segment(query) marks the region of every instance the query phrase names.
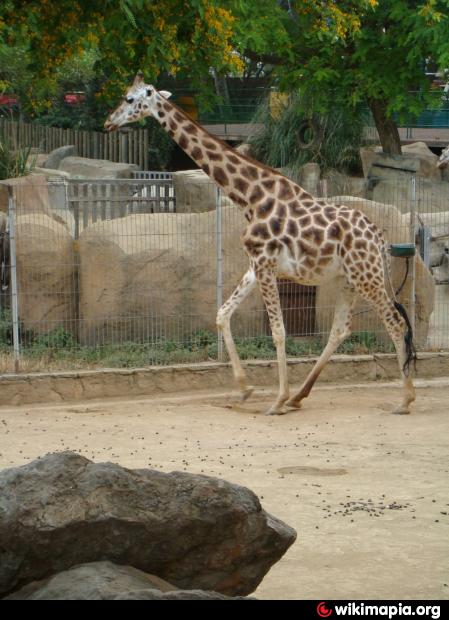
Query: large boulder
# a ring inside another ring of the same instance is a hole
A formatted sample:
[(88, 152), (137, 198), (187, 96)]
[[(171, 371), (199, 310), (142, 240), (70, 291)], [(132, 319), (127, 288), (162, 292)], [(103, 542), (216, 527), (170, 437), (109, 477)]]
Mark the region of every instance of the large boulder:
[(108, 160), (92, 159), (74, 156), (67, 156), (62, 159), (59, 165), (59, 169), (69, 173), (72, 178), (116, 179), (128, 178), (132, 178), (132, 173), (139, 170), (138, 166), (134, 164), (124, 163), (116, 163)]
[(46, 179), (52, 182), (56, 180), (63, 182), (64, 181), (68, 181), (70, 178), (70, 174), (61, 170), (56, 169), (44, 168), (36, 165), (33, 169), (32, 175), (41, 174), (39, 175), (44, 175)]
[(57, 148), (50, 152), (50, 153), (42, 163), (41, 167), (54, 170), (58, 170), (61, 163), (64, 158), (71, 156), (76, 156), (76, 147), (73, 145), (67, 145)]
[(178, 213), (195, 213), (215, 210), (217, 198), (217, 186), (205, 172), (199, 169), (180, 171), (173, 173), (173, 183), (176, 199), (176, 208)]
[(433, 350), (447, 350), (449, 347), (449, 336), (447, 307), (449, 307), (449, 256), (445, 255), (442, 265), (433, 270), (436, 280), (442, 282), (436, 287), (435, 298), (435, 310), (431, 317), (430, 322), (427, 346)]
[[(0, 212), (0, 242), (2, 241), (5, 234), (6, 234), (7, 228), (8, 219), (6, 214), (1, 211)], [(0, 258), (4, 257), (0, 254)]]
[(309, 162), (301, 166), (299, 183), (305, 190), (313, 195), (317, 196), (319, 193), (319, 186), (321, 171), (319, 164), (315, 162)]
[(441, 264), (445, 255), (449, 255), (449, 200), (448, 203), (448, 210), (441, 212), (419, 212), (419, 222), (427, 229), (427, 233), (430, 238), (429, 249), (429, 266), (436, 267)]
[[(394, 205), (381, 203), (350, 196), (336, 196), (328, 200), (337, 204), (344, 204), (350, 207), (361, 211), (382, 230), (386, 240), (390, 243), (409, 242), (410, 237), (409, 228), (410, 217), (401, 213)], [(432, 275), (423, 262), (420, 256), (416, 254), (415, 259), (416, 280), (415, 301), (415, 339), (418, 344), (425, 345), (428, 333), (430, 317), (434, 308), (435, 286)], [(318, 288), (316, 300), (316, 316), (318, 333), (328, 334), (331, 326), (339, 284), (330, 282)], [(352, 326), (353, 332), (376, 332), (381, 339), (385, 341), (389, 339), (382, 324), (374, 311), (370, 310), (370, 306), (360, 298), (355, 308)], [(391, 258), (391, 268), (393, 285), (396, 290), (404, 279), (406, 264), (403, 258)], [(411, 279), (409, 276), (398, 299), (408, 308), (411, 294)]]
[(15, 206), (15, 210), (16, 216), (22, 215), (43, 214), (62, 224), (73, 234), (74, 228), (74, 220), (73, 216), (69, 211), (66, 199), (66, 187), (63, 179), (54, 183), (49, 182), (44, 174), (32, 174), (26, 176), (0, 181), (0, 211), (8, 214), (8, 206), (9, 192), (11, 191)]
[(369, 183), (367, 179), (362, 177), (352, 177), (332, 169), (325, 172), (323, 175), (321, 183), (323, 196), (348, 195), (365, 198), (367, 195)]
[[(416, 176), (418, 180), (418, 191), (420, 182), (424, 188), (431, 188), (433, 184), (440, 188), (445, 193), (449, 192), (449, 187), (444, 183), (442, 186), (441, 182), (443, 179), (442, 171), (438, 168), (438, 156), (432, 152), (425, 142), (414, 142), (414, 143), (403, 145), (402, 150), (403, 157), (411, 157), (417, 162), (417, 171)], [(424, 197), (423, 205), (427, 199)]]
[(413, 172), (418, 177), (430, 179), (438, 181), (441, 180), (441, 173), (437, 166), (438, 160), (438, 156), (434, 154), (424, 142), (417, 142), (402, 146), (402, 155), (390, 155), (383, 153), (382, 146), (377, 146), (361, 147), (360, 153), (364, 175), (366, 177), (375, 176), (379, 176), (384, 179), (391, 176), (400, 176), (401, 174)]
[(119, 566), (107, 561), (79, 565), (40, 581), (34, 581), (8, 596), (3, 600), (233, 600), (226, 596), (215, 592), (208, 592), (197, 590), (181, 590), (159, 578), (129, 566)]
[[(438, 157), (422, 142), (416, 142), (402, 147), (402, 155), (388, 155), (382, 152), (381, 147), (363, 147), (360, 152), (363, 166), (364, 174), (368, 181), (366, 197), (380, 203), (394, 204), (403, 213), (409, 212), (414, 205), (423, 211), (447, 211), (449, 188), (447, 179), (442, 176), (442, 170), (437, 167)], [(348, 194), (353, 192), (344, 192)]]
[[(216, 211), (204, 213), (166, 213), (133, 215), (111, 221), (99, 222), (88, 227), (81, 233), (79, 241), (80, 263), (80, 312), (82, 319), (80, 338), (84, 344), (124, 341), (144, 341), (159, 335), (175, 342), (199, 329), (214, 331), (217, 307)], [(246, 223), (238, 207), (224, 207), (222, 211), (223, 302), (248, 269), (248, 259), (244, 252), (240, 239)], [(261, 294), (257, 291), (248, 298), (237, 312), (234, 324), (236, 334), (263, 333), (266, 324)]]
[(216, 478), (177, 472), (167, 474), (151, 470), (129, 470), (112, 463), (95, 463), (75, 453), (65, 452), (46, 456), (21, 467), (4, 470), (0, 474), (0, 595), (6, 595), (32, 582), (81, 564), (105, 560), (156, 575), (182, 589), (214, 590), (231, 596), (245, 595), (253, 591), (273, 564), (279, 560), (296, 538), (294, 530), (264, 511), (254, 493), (247, 489)]
[(69, 331), (75, 326), (75, 292), (73, 288), (75, 269), (75, 258), (73, 242), (74, 218), (65, 207), (65, 185), (49, 184), (44, 175), (30, 175), (0, 182), (0, 212), (7, 213), (9, 191), (11, 191), (15, 207), (16, 257), (19, 300), (19, 316), (24, 330), (30, 330), (35, 333), (44, 333), (62, 327)]
[(444, 212), (448, 210), (449, 183), (445, 181), (439, 181), (422, 178), (413, 178), (413, 174), (398, 171), (397, 175), (393, 170), (392, 176), (384, 175), (378, 179), (374, 180), (371, 189), (366, 196), (377, 202), (389, 204), (394, 204), (398, 210), (404, 214), (409, 213), (412, 208), (420, 211), (429, 212)]
[(16, 245), (19, 317), (24, 330), (29, 330), (36, 334), (46, 333), (62, 327), (67, 331), (73, 331), (75, 327), (76, 305), (74, 285), (76, 266), (73, 239), (66, 226), (45, 213), (33, 213), (19, 214), (16, 218)]

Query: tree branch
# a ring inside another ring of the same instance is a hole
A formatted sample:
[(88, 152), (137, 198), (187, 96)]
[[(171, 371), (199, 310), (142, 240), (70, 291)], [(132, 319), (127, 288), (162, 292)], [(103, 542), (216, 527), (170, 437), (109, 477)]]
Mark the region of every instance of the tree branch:
[(274, 65), (278, 66), (286, 64), (286, 60), (276, 55), (272, 54), (265, 54), (254, 52), (251, 50), (245, 50), (242, 54), (251, 60), (256, 62), (260, 62), (265, 64)]

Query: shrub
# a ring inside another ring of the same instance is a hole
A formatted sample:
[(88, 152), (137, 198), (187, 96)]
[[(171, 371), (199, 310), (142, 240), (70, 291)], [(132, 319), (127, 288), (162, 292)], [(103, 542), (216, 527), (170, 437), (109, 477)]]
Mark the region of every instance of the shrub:
[(10, 347), (12, 344), (12, 329), (13, 331), (11, 311), (8, 309), (4, 309), (0, 311), (0, 350)]
[[(326, 113), (315, 113), (312, 102), (298, 94), (290, 97), (289, 104), (281, 110), (278, 115), (273, 116), (268, 102), (261, 103), (253, 123), (261, 124), (263, 129), (249, 138), (255, 158), (274, 168), (288, 168), (290, 175), (295, 176), (301, 166), (308, 162), (317, 162), (324, 170), (335, 169), (345, 173), (357, 173), (361, 171), (361, 163), (359, 150), (363, 143), (363, 135), (365, 123), (365, 116), (362, 110), (349, 110), (333, 107)], [(311, 120), (319, 132), (310, 148), (300, 148), (298, 140), (300, 130), (305, 120)]]
[(36, 158), (30, 160), (31, 147), (15, 149), (8, 138), (5, 136), (0, 135), (0, 180), (24, 176), (30, 173), (35, 166)]

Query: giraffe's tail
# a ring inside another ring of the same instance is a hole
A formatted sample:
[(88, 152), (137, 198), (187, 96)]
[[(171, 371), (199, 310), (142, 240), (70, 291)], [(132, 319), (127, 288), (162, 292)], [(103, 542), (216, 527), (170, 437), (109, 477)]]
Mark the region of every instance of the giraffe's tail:
[(406, 352), (406, 358), (403, 367), (403, 371), (405, 375), (409, 375), (410, 365), (412, 360), (416, 371), (416, 363), (417, 359), (416, 350), (413, 340), (413, 330), (409, 318), (405, 309), (398, 301), (394, 300), (394, 305), (396, 309), (401, 315), (405, 321), (406, 325), (406, 330), (404, 338), (405, 342)]
[(416, 350), (413, 340), (413, 330), (407, 313), (403, 305), (397, 301), (396, 296), (400, 291), (405, 283), (405, 280), (407, 276), (408, 270), (402, 284), (397, 291), (395, 291), (392, 280), (391, 271), (391, 263), (387, 245), (384, 239), (381, 248), (383, 258), (385, 277), (388, 282), (390, 288), (392, 301), (396, 309), (405, 321), (406, 327), (404, 338), (406, 350), (406, 358), (403, 367), (404, 374), (408, 375), (410, 370), (410, 364), (413, 362), (416, 371), (416, 363), (417, 359)]

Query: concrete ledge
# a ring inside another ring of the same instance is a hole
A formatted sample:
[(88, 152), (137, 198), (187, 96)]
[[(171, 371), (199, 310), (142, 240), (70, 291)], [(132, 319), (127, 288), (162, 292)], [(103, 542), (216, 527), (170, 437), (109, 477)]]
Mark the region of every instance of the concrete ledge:
[[(212, 363), (152, 367), (133, 369), (112, 369), (43, 373), (17, 374), (0, 375), (0, 406), (12, 406), (38, 403), (67, 402), (98, 398), (160, 395), (166, 393), (222, 388), (236, 389), (229, 363)], [(396, 357), (393, 353), (376, 355), (334, 356), (322, 372), (319, 382), (347, 383), (396, 380), (399, 376)], [(420, 378), (449, 377), (449, 352), (436, 353), (419, 353), (416, 376)], [(277, 384), (277, 365), (275, 361), (248, 361), (246, 365), (249, 381), (254, 386), (273, 386)], [(290, 384), (300, 384), (308, 374), (317, 358), (288, 359)]]

